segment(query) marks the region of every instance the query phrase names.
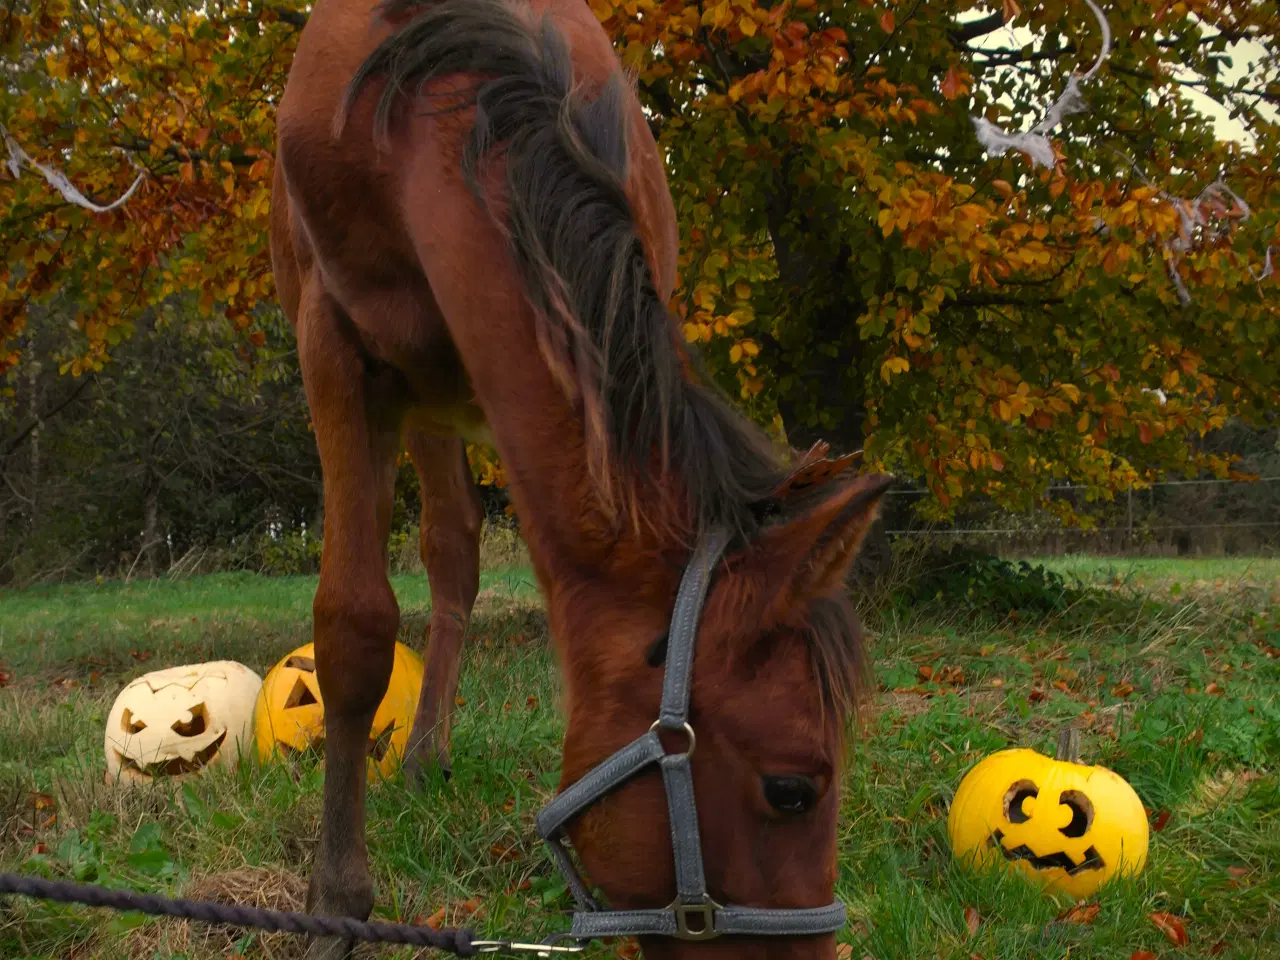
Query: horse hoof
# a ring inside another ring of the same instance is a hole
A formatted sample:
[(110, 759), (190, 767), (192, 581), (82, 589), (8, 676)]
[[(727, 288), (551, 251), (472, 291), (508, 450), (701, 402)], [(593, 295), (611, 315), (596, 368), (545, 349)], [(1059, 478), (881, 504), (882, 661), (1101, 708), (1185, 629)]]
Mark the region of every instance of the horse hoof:
[(407, 759), (404, 768), (406, 781), (418, 789), (423, 789), (430, 785), (435, 776), (439, 775), (447, 785), (452, 777), (451, 766), (447, 759), (439, 758), (424, 759), (419, 756), (415, 755)]

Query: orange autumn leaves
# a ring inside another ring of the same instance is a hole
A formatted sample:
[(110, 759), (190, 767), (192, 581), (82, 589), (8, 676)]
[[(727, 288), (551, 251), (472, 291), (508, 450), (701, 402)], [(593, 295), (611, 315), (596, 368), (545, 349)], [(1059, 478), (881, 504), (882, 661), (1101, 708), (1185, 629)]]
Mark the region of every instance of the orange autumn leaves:
[[(209, 13), (181, 12), (140, 18), (124, 5), (107, 7), (92, 18), (66, 0), (51, 0), (6, 21), (4, 47), (36, 53), (24, 63), (26, 83), (4, 96), (5, 122), (10, 134), (35, 159), (55, 167), (91, 199), (120, 196), (140, 167), (146, 172), (136, 194), (116, 210), (99, 215), (66, 203), (29, 169), (2, 185), (7, 215), (0, 237), (7, 263), (0, 271), (0, 339), (10, 343), (23, 329), (27, 307), (58, 297), (74, 302), (74, 330), (53, 358), (70, 375), (103, 368), (113, 347), (132, 332), (134, 317), (177, 295), (205, 313), (221, 312), (257, 347), (265, 338), (253, 328), (252, 311), (274, 296), (267, 245), (274, 121), (271, 99), (279, 93), (292, 50), (295, 28), (268, 23), (246, 30), (245, 22), (258, 16), (246, 0), (212, 7)], [(18, 361), (13, 350), (0, 354), (0, 367)]]
[[(641, 93), (659, 117), (682, 228), (682, 286), (674, 298), (684, 335), (762, 422), (774, 417), (791, 368), (806, 366), (804, 358), (782, 358), (792, 330), (810, 323), (779, 273), (778, 222), (786, 213), (812, 235), (830, 232), (830, 246), (849, 245), (862, 290), (850, 296), (844, 343), (812, 339), (804, 350), (846, 358), (848, 404), (864, 407), (868, 463), (923, 478), (934, 495), (924, 508), (940, 520), (974, 490), (1017, 508), (1044, 504), (1043, 485), (1069, 479), (1101, 498), (1172, 469), (1229, 474), (1231, 462), (1186, 442), (1241, 413), (1252, 417), (1280, 398), (1276, 376), (1260, 363), (1280, 334), (1276, 297), (1249, 277), (1265, 227), (1202, 234), (1177, 268), (1196, 296), (1196, 317), (1181, 314), (1164, 247), (1183, 227), (1174, 202), (1144, 180), (1180, 165), (1178, 192), (1197, 191), (1217, 175), (1227, 148), (1199, 145), (1180, 156), (1172, 139), (1137, 173), (1107, 152), (1117, 140), (1090, 146), (1080, 127), (1054, 132), (1057, 167), (1038, 171), (1017, 154), (990, 161), (976, 148), (969, 113), (980, 111), (983, 58), (948, 41), (952, 12), (895, 3), (728, 0), (697, 5), (670, 0), (593, 0), (592, 7), (639, 73)], [(1233, 161), (1232, 184), (1260, 211), (1271, 196), (1260, 153)], [(1139, 101), (1116, 108), (1104, 101), (1121, 93), (1105, 70), (1088, 94), (1117, 125), (1149, 122)], [(1109, 11), (1117, 35), (1146, 36), (1156, 29), (1151, 9)], [(1034, 123), (1036, 107), (1060, 92), (1061, 76), (1049, 75), (1042, 90), (1028, 95), (1014, 126)], [(1066, 1), (1030, 13), (1032, 29), (1058, 29), (1075, 15)], [(1025, 16), (1018, 2), (997, 5), (1006, 23)], [(964, 4), (965, 12), (986, 14), (992, 5)], [(1205, 15), (1224, 16), (1221, 4), (1206, 3)], [(1272, 41), (1278, 24), (1259, 25)], [(780, 196), (793, 207), (779, 215)]]
[[(1274, 351), (1280, 328), (1276, 280), (1256, 281), (1280, 203), (1265, 130), (1255, 151), (1227, 149), (1189, 128), (1167, 82), (1119, 81), (1104, 67), (1088, 92), (1096, 114), (1053, 133), (1060, 163), (1052, 170), (1034, 169), (1018, 154), (986, 159), (974, 142), (970, 114), (994, 111), (982, 57), (949, 39), (955, 13), (990, 14), (1037, 31), (1093, 29), (1077, 0), (1051, 0), (1026, 12), (1014, 1), (944, 5), (818, 0), (589, 0), (639, 82), (665, 152), (681, 230), (680, 286), (672, 303), (682, 334), (757, 420), (777, 425), (786, 392), (812, 389), (809, 358), (836, 357), (843, 372), (839, 401), (865, 415), (867, 465), (921, 478), (934, 494), (925, 508), (941, 519), (975, 490), (1016, 508), (1038, 504), (1046, 484), (1071, 480), (1101, 498), (1169, 470), (1228, 472), (1231, 464), (1188, 441), (1236, 416), (1255, 417), (1280, 402)], [(101, 367), (141, 313), (171, 298), (227, 318), (255, 345), (254, 309), (274, 299), (266, 237), (276, 99), (292, 56), (300, 11), (237, 0), (189, 9), (160, 6), (143, 18), (122, 4), (92, 17), (68, 0), (50, 0), (0, 23), (0, 53), (20, 63), (25, 82), (0, 94), (0, 119), (34, 159), (52, 162), (95, 201), (118, 197), (142, 164), (148, 176), (127, 205), (101, 216), (69, 206), (30, 170), (0, 184), (6, 216), (0, 230), (0, 369), (16, 362), (26, 310), (57, 297), (75, 304), (68, 333), (51, 358), (70, 376)], [(1115, 33), (1152, 60), (1131, 63), (1158, 76), (1196, 56), (1148, 41), (1195, 32), (1186, 9), (1166, 4), (1108, 9)], [(1226, 207), (1205, 211), (1215, 228), (1188, 230), (1172, 195), (1195, 196), (1226, 164), (1232, 188), (1254, 207), (1249, 223)], [(1028, 126), (1077, 62), (1068, 55), (1043, 65), (1043, 83), (1016, 95), (1012, 128)], [(848, 261), (813, 262), (798, 282), (783, 276), (781, 243), (805, 247), (804, 256), (848, 248)], [(1127, 145), (1112, 132), (1093, 143), (1088, 130), (1142, 129), (1151, 147), (1130, 166), (1112, 154)], [(1195, 300), (1185, 311), (1170, 280), (1169, 241), (1189, 244), (1173, 266)], [(1204, 0), (1193, 7), (1204, 22), (1230, 26), (1231, 4)], [(835, 335), (812, 319), (824, 299), (839, 298), (840, 326)], [(1254, 12), (1251, 30), (1272, 47), (1280, 18)], [(478, 480), (502, 482), (490, 453), (471, 451)]]

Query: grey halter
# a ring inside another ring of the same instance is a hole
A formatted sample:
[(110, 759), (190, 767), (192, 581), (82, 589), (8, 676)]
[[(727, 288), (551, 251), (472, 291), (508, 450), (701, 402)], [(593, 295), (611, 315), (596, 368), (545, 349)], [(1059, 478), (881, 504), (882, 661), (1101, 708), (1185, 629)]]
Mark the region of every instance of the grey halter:
[[(726, 531), (716, 530), (703, 536), (683, 576), (671, 619), (660, 714), (647, 732), (612, 755), (550, 801), (537, 816), (536, 831), (548, 844), (578, 905), (567, 938), (584, 940), (612, 936), (663, 935), (686, 940), (710, 940), (725, 934), (801, 936), (834, 932), (845, 923), (845, 906), (838, 901), (824, 907), (799, 909), (769, 909), (722, 905), (709, 898), (705, 881), (690, 761), (696, 747), (696, 735), (688, 720), (691, 677), (698, 620), (714, 568), (730, 540)], [(566, 850), (565, 825), (580, 812), (652, 764), (661, 769), (667, 798), (677, 886), (677, 898), (666, 908), (635, 910), (605, 910), (594, 900)], [(683, 732), (688, 742), (684, 753), (667, 754), (658, 736), (658, 730)]]

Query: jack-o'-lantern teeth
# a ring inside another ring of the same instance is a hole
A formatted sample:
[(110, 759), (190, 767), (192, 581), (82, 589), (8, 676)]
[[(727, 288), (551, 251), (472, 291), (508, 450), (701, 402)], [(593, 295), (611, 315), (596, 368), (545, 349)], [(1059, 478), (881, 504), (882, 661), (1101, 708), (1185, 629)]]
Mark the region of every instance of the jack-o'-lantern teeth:
[(149, 777), (168, 776), (177, 776), (195, 772), (204, 768), (216, 757), (227, 735), (225, 731), (209, 745), (188, 758), (176, 757), (151, 763), (141, 763), (118, 750), (115, 751), (120, 766)]
[(992, 834), (988, 841), (991, 846), (997, 848), (1006, 860), (1014, 861), (1018, 860), (1026, 862), (1035, 869), (1047, 869), (1058, 868), (1073, 876), (1086, 870), (1101, 870), (1106, 866), (1096, 847), (1091, 846), (1087, 848), (1082, 859), (1078, 862), (1065, 852), (1061, 851), (1045, 855), (1036, 854), (1024, 843), (1010, 849), (1004, 845), (1004, 833), (998, 827)]

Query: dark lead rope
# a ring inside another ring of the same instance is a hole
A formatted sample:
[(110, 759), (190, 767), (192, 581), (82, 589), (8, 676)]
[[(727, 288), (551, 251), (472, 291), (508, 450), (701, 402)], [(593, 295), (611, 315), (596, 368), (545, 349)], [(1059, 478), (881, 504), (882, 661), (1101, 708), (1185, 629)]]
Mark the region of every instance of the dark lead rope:
[(359, 920), (352, 918), (306, 914), (205, 901), (174, 899), (162, 896), (0, 872), (0, 894), (18, 894), (39, 899), (196, 920), (206, 923), (322, 937), (405, 944), (442, 950), (465, 958), (481, 954), (471, 930), (450, 928), (438, 930), (416, 925)]

